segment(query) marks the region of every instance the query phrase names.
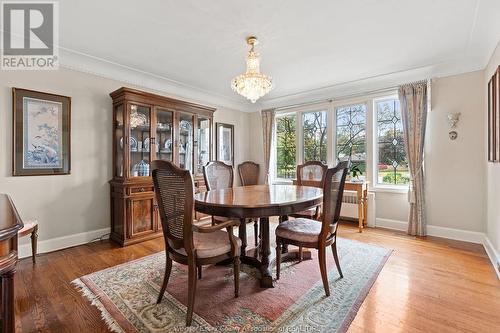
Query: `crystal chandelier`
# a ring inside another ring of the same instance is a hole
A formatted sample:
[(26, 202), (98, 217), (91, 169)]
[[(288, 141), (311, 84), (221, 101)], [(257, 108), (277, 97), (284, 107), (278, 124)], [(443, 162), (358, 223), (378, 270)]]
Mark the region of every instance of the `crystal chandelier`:
[(235, 77), (232, 81), (231, 86), (234, 91), (248, 99), (253, 103), (254, 103), (261, 97), (267, 94), (272, 88), (272, 78), (264, 74), (260, 74), (260, 63), (259, 54), (254, 50), (254, 46), (258, 44), (258, 39), (252, 36), (247, 38), (247, 44), (252, 47), (248, 53), (246, 62), (247, 66), (246, 72)]

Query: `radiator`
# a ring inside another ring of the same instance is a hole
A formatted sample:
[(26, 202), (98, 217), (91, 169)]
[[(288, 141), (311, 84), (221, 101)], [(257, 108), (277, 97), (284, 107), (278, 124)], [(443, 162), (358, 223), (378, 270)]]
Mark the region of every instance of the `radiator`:
[[(343, 200), (342, 199), (341, 217), (345, 217), (352, 218), (358, 220), (358, 202), (357, 193), (353, 191), (344, 191)], [(368, 225), (373, 226), (375, 219), (375, 193), (371, 192), (368, 192), (368, 204), (367, 221)]]

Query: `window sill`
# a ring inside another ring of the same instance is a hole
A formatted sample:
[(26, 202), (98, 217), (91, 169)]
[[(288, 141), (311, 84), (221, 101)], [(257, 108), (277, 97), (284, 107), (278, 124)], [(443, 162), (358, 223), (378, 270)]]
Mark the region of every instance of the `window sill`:
[(370, 189), (371, 192), (392, 193), (401, 194), (407, 194), (409, 189), (408, 187), (402, 186), (384, 186), (378, 185), (380, 186), (375, 186)]
[(282, 179), (276, 179), (272, 181), (272, 184), (275, 185), (292, 185), (293, 183), (293, 181), (292, 180)]

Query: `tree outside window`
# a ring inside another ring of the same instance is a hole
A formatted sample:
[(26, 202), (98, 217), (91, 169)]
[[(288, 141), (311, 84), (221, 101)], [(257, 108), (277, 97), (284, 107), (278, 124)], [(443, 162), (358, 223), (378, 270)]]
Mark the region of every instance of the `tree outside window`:
[(337, 160), (342, 161), (348, 160), (350, 158), (353, 166), (357, 166), (363, 175), (366, 175), (366, 104), (356, 104), (354, 105), (349, 105), (336, 108), (336, 154)]
[(304, 162), (311, 161), (320, 161), (325, 164), (327, 163), (327, 116), (326, 111), (319, 111), (317, 112), (313, 112), (303, 113), (303, 144)]
[(395, 98), (380, 100), (375, 102), (376, 115), (377, 119), (378, 151), (377, 180), (378, 184), (393, 185), (404, 185), (409, 184), (409, 173), (407, 160), (404, 146), (403, 127), (399, 100)]
[(288, 179), (292, 179), (296, 177), (296, 118), (295, 114), (276, 116), (276, 148), (277, 152), (276, 157), (277, 162), (276, 175), (277, 178)]

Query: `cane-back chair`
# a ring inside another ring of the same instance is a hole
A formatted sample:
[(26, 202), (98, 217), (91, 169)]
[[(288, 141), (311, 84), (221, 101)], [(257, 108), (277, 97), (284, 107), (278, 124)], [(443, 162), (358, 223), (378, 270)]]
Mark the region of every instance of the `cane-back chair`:
[[(297, 177), (296, 184), (300, 186), (311, 186), (321, 188), (323, 188), (324, 184), (324, 179), (328, 166), (319, 161), (309, 161), (297, 167), (297, 172), (296, 170)], [(299, 217), (312, 219), (317, 220), (320, 218), (321, 212), (321, 205), (317, 205), (319, 206), (313, 208), (290, 215), (290, 216), (295, 217)]]
[(349, 161), (341, 162), (334, 168), (328, 169), (324, 178), (323, 197), (323, 205), (322, 224), (310, 219), (300, 218), (282, 222), (276, 229), (276, 250), (277, 280), (280, 276), (280, 267), (282, 246), (290, 244), (301, 247), (314, 248), (318, 250), (319, 263), (322, 280), (326, 295), (330, 295), (326, 266), (326, 247), (331, 246), (334, 258), (340, 277), (343, 277), (337, 251), (337, 232), (345, 182), (349, 167)]
[(194, 193), (193, 179), (190, 172), (179, 168), (170, 162), (161, 160), (151, 161), (152, 176), (159, 209), (165, 243), (166, 259), (166, 265), (163, 283), (156, 303), (160, 303), (168, 283), (172, 267), (172, 261), (188, 265), (188, 301), (186, 321), (186, 327), (191, 325), (195, 300), (196, 278), (197, 267), (204, 265), (214, 264), (224, 260), (233, 260), (234, 268), (235, 298), (239, 293), (240, 239), (233, 235), (233, 227), (238, 225), (239, 221), (228, 221), (212, 226), (198, 226), (193, 223)]

